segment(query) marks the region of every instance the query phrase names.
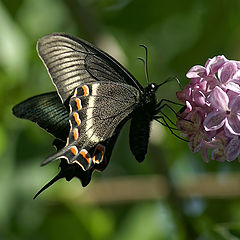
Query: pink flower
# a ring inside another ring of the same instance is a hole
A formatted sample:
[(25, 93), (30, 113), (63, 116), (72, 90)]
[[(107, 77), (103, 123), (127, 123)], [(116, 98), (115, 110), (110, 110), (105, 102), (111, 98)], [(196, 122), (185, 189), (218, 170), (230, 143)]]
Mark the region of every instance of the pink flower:
[(225, 153), (227, 162), (228, 161), (232, 161), (234, 160), (239, 156), (240, 152), (240, 138), (237, 136), (233, 136), (233, 137), (228, 143), (225, 148)]
[(211, 59), (209, 58), (206, 63), (205, 66), (207, 76), (208, 75), (212, 75), (218, 72), (221, 67), (222, 67), (224, 63), (228, 62), (228, 60), (224, 57), (226, 56), (220, 55), (222, 56), (217, 56)]
[(177, 123), (178, 128), (189, 141), (189, 146), (192, 152), (196, 152), (201, 151), (202, 157), (208, 162), (208, 149), (212, 150), (211, 159), (219, 161), (231, 161), (239, 157), (240, 153), (240, 62), (226, 59), (224, 56), (218, 56), (207, 60), (205, 66), (196, 65), (190, 69), (186, 76), (190, 79), (190, 83), (186, 86), (183, 91), (177, 92), (177, 98), (187, 106), (184, 112), (179, 114), (179, 119)]
[(237, 93), (240, 93), (240, 85), (239, 87), (240, 81), (239, 82), (240, 76), (240, 66), (239, 62), (233, 61), (229, 61), (225, 63), (220, 70), (218, 75), (219, 79), (222, 84), (222, 88), (225, 90), (231, 90)]
[(191, 151), (195, 153), (199, 151), (202, 145), (203, 140), (203, 136), (200, 127), (199, 129), (200, 118), (199, 114), (196, 112), (194, 112), (191, 116), (189, 120), (185, 119), (181, 119), (177, 122), (177, 126), (178, 128), (181, 132), (183, 137), (187, 137), (192, 140), (190, 141), (189, 142), (189, 147)]
[(231, 133), (236, 135), (240, 135), (240, 95), (235, 98), (229, 99), (227, 93), (223, 91), (220, 87), (216, 86), (209, 96), (209, 99), (210, 105), (213, 109), (213, 111), (208, 114), (203, 123), (203, 125), (206, 131), (218, 130), (219, 129), (225, 125), (225, 126)]

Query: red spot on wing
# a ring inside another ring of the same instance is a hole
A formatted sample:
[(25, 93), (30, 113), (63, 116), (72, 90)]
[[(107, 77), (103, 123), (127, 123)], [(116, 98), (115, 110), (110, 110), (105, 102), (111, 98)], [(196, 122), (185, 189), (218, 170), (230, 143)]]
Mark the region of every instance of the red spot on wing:
[(90, 155), (86, 149), (82, 149), (80, 152), (80, 154), (84, 157), (82, 158), (86, 159), (86, 160), (89, 164), (91, 161), (92, 160)]
[(93, 162), (98, 164), (102, 162), (104, 157), (105, 150), (105, 146), (104, 146), (100, 144), (98, 144), (95, 150), (93, 158)]

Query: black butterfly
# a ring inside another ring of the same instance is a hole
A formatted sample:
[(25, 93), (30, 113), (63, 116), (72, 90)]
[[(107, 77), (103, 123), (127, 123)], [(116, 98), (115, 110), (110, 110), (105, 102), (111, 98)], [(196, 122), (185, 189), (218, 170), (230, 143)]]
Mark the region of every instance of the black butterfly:
[(130, 133), (130, 148), (135, 157), (139, 162), (143, 161), (147, 151), (151, 121), (155, 119), (164, 118), (158, 115), (163, 107), (162, 101), (157, 102), (156, 97), (156, 92), (160, 85), (152, 83), (144, 89), (139, 83), (123, 66), (110, 56), (86, 41), (67, 34), (59, 33), (54, 33), (41, 38), (38, 42), (37, 46), (38, 54), (47, 68), (52, 81), (58, 91), (49, 93), (33, 97), (17, 105), (12, 109), (15, 116), (33, 121), (56, 137), (54, 144), (57, 148), (57, 152), (45, 159), (41, 164), (44, 165), (57, 159), (62, 159), (60, 164), (61, 170), (58, 175), (54, 178), (37, 193), (35, 197), (57, 180), (64, 177), (69, 181), (75, 176), (81, 180), (83, 186), (85, 186), (91, 181), (91, 175), (94, 170), (103, 171), (108, 163), (115, 143), (122, 126), (131, 118)]

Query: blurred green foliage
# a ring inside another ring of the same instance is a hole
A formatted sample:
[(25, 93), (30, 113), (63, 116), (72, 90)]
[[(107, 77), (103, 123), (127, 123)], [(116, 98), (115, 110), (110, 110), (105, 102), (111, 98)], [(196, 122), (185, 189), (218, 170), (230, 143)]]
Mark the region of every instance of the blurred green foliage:
[[(144, 65), (136, 58), (145, 54), (138, 45), (144, 43), (149, 48), (149, 71), (151, 81), (159, 83), (171, 76), (177, 76), (183, 85), (187, 82), (185, 75), (191, 66), (198, 64), (204, 65), (207, 58), (222, 54), (231, 59), (240, 60), (240, 21), (239, 17), (240, 1), (217, 0), (207, 1), (173, 0), (169, 1), (139, 0), (45, 0), (38, 1), (28, 0), (1, 0), (0, 5), (0, 192), (0, 239), (6, 240), (57, 239), (88, 239), (99, 240), (114, 239), (118, 240), (199, 239), (239, 239), (240, 233), (240, 205), (239, 198), (224, 198), (224, 191), (221, 198), (209, 199), (202, 196), (178, 198), (171, 194), (167, 197), (160, 200), (141, 200), (102, 204), (92, 203), (80, 203), (75, 199), (63, 200), (58, 197), (64, 187), (71, 189), (70, 194), (81, 198), (82, 187), (76, 179), (68, 183), (63, 180), (57, 183), (33, 201), (32, 197), (41, 186), (57, 172), (57, 162), (40, 169), (40, 162), (54, 150), (51, 146), (53, 138), (33, 123), (14, 118), (10, 110), (15, 104), (31, 96), (50, 91), (54, 89), (45, 69), (37, 55), (35, 46), (38, 39), (47, 34), (60, 31), (70, 33), (94, 43), (114, 56), (128, 68), (145, 87)], [(225, 173), (239, 172), (239, 162), (225, 163), (211, 162), (207, 164), (201, 160), (201, 156), (192, 154), (189, 150), (186, 143), (172, 136), (168, 130), (160, 126), (153, 131), (154, 138), (150, 142), (149, 151), (144, 163), (138, 164), (132, 156), (127, 142), (128, 136), (128, 124), (123, 130), (117, 143), (110, 164), (102, 174), (95, 173), (91, 184), (101, 180), (106, 181), (117, 176), (125, 176), (162, 174), (168, 179), (171, 186), (177, 186), (179, 180), (190, 174), (197, 175), (203, 173), (216, 173), (219, 178)], [(176, 101), (175, 93), (180, 87), (173, 81), (163, 86), (159, 92), (159, 98), (166, 98)], [(103, 187), (102, 194), (106, 194)]]

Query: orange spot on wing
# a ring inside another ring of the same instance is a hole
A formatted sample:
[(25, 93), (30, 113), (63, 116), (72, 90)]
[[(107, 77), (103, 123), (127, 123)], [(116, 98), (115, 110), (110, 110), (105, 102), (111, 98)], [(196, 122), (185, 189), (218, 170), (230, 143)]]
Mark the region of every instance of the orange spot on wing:
[(79, 135), (78, 129), (76, 128), (74, 128), (73, 131), (73, 136), (75, 141), (78, 139)]
[(78, 150), (76, 146), (72, 146), (74, 147), (70, 147), (72, 148), (70, 149), (73, 155), (77, 155), (78, 154)]
[(78, 98), (75, 99), (75, 100), (77, 107), (78, 110), (81, 110), (82, 109), (81, 100)]
[(82, 87), (84, 94), (82, 95), (87, 96), (89, 95), (89, 89), (87, 85), (83, 85)]
[(81, 119), (80, 121), (79, 114), (75, 112), (73, 114), (74, 119), (78, 126), (81, 124)]

